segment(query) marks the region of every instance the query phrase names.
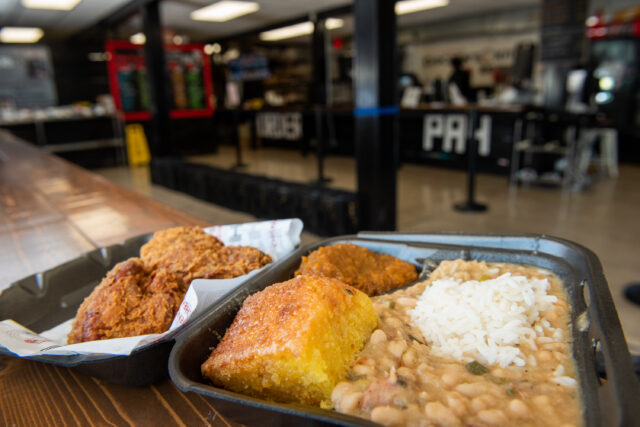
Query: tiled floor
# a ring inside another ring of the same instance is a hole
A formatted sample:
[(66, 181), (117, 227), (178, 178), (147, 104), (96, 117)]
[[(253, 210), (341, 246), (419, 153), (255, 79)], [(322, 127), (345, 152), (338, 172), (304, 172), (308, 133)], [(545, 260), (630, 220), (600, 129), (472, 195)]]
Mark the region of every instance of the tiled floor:
[[(619, 179), (601, 179), (583, 193), (564, 192), (553, 189), (529, 188), (510, 188), (505, 177), (479, 175), (477, 181), (477, 200), (489, 204), (489, 211), (479, 214), (464, 214), (452, 210), (453, 203), (464, 200), (466, 193), (466, 176), (463, 172), (413, 165), (403, 165), (398, 174), (398, 231), (453, 231), (491, 233), (533, 233), (554, 235), (572, 240), (593, 250), (600, 258), (630, 346), (634, 353), (640, 354), (640, 308), (627, 301), (622, 294), (625, 284), (640, 281), (640, 259), (638, 255), (640, 231), (640, 192), (636, 184), (640, 181), (640, 167), (621, 166)], [(253, 216), (217, 206), (150, 184), (148, 168), (114, 168), (97, 171), (117, 183), (214, 223), (225, 224), (254, 220)], [(244, 157), (247, 172), (300, 181), (310, 181), (316, 178), (315, 157), (301, 157), (300, 152), (269, 149), (246, 151)], [(331, 186), (355, 190), (355, 164), (352, 158), (330, 157), (326, 161), (326, 175), (332, 178)], [(191, 158), (190, 160), (229, 168), (236, 161), (233, 148), (223, 146), (218, 154)], [(318, 239), (313, 234), (303, 233), (303, 244)]]

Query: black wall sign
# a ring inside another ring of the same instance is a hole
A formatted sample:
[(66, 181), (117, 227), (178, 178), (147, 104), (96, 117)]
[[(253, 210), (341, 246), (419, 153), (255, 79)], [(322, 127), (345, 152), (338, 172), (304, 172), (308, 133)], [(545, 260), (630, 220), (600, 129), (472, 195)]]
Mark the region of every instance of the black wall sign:
[(577, 60), (581, 59), (584, 51), (585, 31), (585, 23), (587, 7), (587, 0), (544, 0), (542, 4), (541, 41), (541, 58), (543, 61), (572, 59)]

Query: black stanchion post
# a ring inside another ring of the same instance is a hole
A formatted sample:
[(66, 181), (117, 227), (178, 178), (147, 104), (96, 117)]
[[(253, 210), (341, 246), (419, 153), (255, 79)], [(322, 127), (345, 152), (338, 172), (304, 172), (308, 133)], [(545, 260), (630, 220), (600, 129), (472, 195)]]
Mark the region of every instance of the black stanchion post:
[(233, 124), (232, 135), (235, 143), (236, 155), (236, 162), (231, 169), (234, 170), (245, 168), (247, 165), (242, 162), (242, 152), (239, 134), (240, 116), (240, 112), (239, 108), (233, 109)]
[(475, 202), (475, 177), (477, 169), (477, 164), (478, 144), (475, 135), (479, 120), (477, 111), (475, 108), (471, 108), (469, 112), (469, 120), (470, 128), (468, 133), (467, 142), (468, 168), (467, 197), (466, 202), (458, 203), (454, 205), (454, 209), (463, 212), (483, 212), (487, 210), (487, 205)]
[(320, 185), (324, 185), (326, 183), (331, 182), (331, 178), (324, 177), (324, 146), (325, 142), (324, 133), (324, 129), (323, 112), (321, 106), (316, 106), (314, 111), (315, 117), (316, 136), (317, 152), (317, 172), (318, 174), (316, 183)]

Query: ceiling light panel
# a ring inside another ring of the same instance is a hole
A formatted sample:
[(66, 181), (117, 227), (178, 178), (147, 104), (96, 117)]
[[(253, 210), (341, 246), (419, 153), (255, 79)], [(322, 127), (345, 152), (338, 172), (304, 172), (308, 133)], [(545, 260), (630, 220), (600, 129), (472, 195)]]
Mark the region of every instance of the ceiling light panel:
[(337, 29), (343, 27), (344, 23), (345, 22), (341, 19), (337, 18), (330, 18), (326, 19), (325, 24), (326, 29), (330, 30)]
[(21, 2), (23, 6), (27, 8), (38, 9), (58, 10), (67, 11), (71, 10), (77, 6), (82, 0), (22, 0)]
[[(260, 39), (264, 41), (275, 41), (307, 35), (313, 33), (313, 23), (309, 21), (260, 33)], [(334, 18), (328, 18), (325, 22), (325, 27), (329, 30), (340, 28), (344, 25), (344, 21), (342, 19)]]
[(445, 6), (449, 5), (449, 0), (403, 0), (397, 2), (395, 6), (395, 10), (397, 15), (402, 15), (421, 11)]
[(41, 28), (31, 27), (3, 27), (0, 31), (0, 42), (7, 43), (34, 43), (41, 39), (44, 34), (43, 30)]
[(224, 0), (194, 11), (190, 15), (191, 19), (199, 21), (220, 22), (224, 22), (258, 11), (260, 7), (258, 3), (252, 2), (240, 1)]
[(308, 21), (302, 23), (276, 29), (260, 33), (260, 39), (264, 41), (276, 41), (300, 36), (310, 34), (313, 32), (313, 23)]

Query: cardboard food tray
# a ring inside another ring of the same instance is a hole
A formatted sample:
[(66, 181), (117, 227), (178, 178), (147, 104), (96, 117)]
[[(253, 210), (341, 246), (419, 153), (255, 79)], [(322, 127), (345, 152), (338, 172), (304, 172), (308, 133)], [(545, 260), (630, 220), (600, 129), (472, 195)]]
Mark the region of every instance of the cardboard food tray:
[[(181, 390), (195, 392), (214, 400), (216, 409), (235, 421), (251, 425), (257, 423), (304, 425), (336, 424), (341, 425), (376, 425), (364, 419), (305, 405), (276, 403), (243, 395), (213, 386), (200, 374), (200, 367), (230, 325), (246, 297), (275, 283), (290, 279), (300, 263), (301, 257), (320, 247), (338, 243), (353, 243), (381, 253), (387, 253), (421, 266), (424, 259), (439, 261), (449, 259), (479, 260), (533, 265), (551, 270), (563, 280), (572, 309), (573, 356), (576, 361), (579, 385), (583, 400), (585, 426), (637, 425), (640, 418), (640, 409), (637, 404), (640, 387), (634, 375), (630, 357), (599, 261), (595, 255), (583, 247), (561, 239), (527, 235), (511, 236), (428, 235), (420, 234), (406, 235), (390, 233), (381, 234), (373, 233), (332, 238), (303, 247), (281, 261), (270, 270), (249, 280), (244, 286), (229, 294), (209, 312), (190, 325), (178, 340), (171, 353), (169, 367), (171, 379)], [(608, 379), (603, 385), (597, 375), (595, 343), (598, 338), (602, 349)], [(576, 319), (585, 312), (590, 326), (583, 330), (578, 330)], [(421, 236), (432, 236), (434, 241), (421, 240)]]
[[(153, 237), (153, 232), (129, 239), (123, 243), (96, 249), (70, 261), (43, 272), (26, 277), (12, 284), (0, 294), (0, 319), (11, 319), (37, 333), (48, 330), (75, 316), (80, 304), (93, 290), (116, 264), (131, 257), (138, 257), (142, 246)], [(113, 383), (135, 386), (142, 386), (157, 382), (167, 377), (167, 361), (176, 336), (182, 332), (184, 328), (179, 328), (159, 340), (136, 349), (130, 355), (92, 354), (58, 355), (40, 355), (23, 357), (27, 359), (72, 368), (81, 373)], [(0, 354), (14, 356), (14, 354), (0, 345)]]

